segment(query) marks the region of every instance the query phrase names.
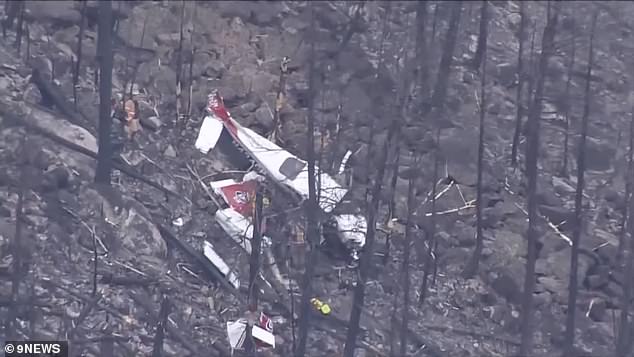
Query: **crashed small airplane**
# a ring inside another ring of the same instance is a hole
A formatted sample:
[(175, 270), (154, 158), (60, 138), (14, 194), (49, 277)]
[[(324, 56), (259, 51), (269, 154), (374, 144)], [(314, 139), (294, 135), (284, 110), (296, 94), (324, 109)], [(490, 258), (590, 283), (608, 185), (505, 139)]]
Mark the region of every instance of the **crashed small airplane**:
[[(229, 134), (232, 141), (255, 165), (266, 177), (277, 185), (295, 194), (302, 201), (308, 198), (308, 177), (307, 162), (280, 147), (248, 128), (242, 126), (229, 114), (219, 93), (215, 91), (208, 96), (207, 116), (203, 120), (195, 145), (198, 150), (205, 154), (215, 148), (224, 133)], [(266, 179), (254, 172), (248, 172), (241, 182), (226, 180), (210, 183), (214, 192), (225, 200), (229, 208), (216, 211), (216, 219), (222, 228), (249, 253), (251, 244), (247, 241), (252, 238), (252, 228), (250, 228), (249, 212), (252, 208), (244, 206), (250, 201), (244, 197), (245, 193), (251, 190), (251, 180), (265, 181)], [(318, 182), (320, 182), (318, 202), (322, 211), (330, 216), (330, 224), (334, 226), (339, 238), (350, 251), (353, 259), (358, 260), (358, 251), (364, 246), (367, 227), (366, 219), (360, 214), (334, 214), (333, 211), (349, 191), (330, 176), (316, 167), (315, 171), (319, 173)], [(265, 236), (263, 242), (271, 241)]]

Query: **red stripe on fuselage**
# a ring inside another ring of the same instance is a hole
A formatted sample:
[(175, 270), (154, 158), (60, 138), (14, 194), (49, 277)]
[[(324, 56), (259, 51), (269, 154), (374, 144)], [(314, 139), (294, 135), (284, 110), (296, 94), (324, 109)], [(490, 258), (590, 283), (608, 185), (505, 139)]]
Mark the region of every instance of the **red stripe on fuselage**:
[(209, 101), (208, 108), (212, 111), (214, 115), (221, 119), (224, 125), (229, 131), (232, 136), (235, 140), (238, 140), (237, 135), (238, 129), (236, 125), (228, 112), (225, 107), (223, 98), (217, 92), (214, 97), (213, 93)]

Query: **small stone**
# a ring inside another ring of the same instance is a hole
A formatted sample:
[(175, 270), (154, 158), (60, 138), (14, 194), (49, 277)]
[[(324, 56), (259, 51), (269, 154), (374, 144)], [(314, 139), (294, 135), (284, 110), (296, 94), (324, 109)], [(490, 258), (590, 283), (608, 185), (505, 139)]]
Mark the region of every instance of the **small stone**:
[(162, 125), (163, 124), (159, 118), (155, 116), (151, 116), (146, 118), (141, 118), (141, 120), (140, 120), (143, 125), (148, 127), (153, 130), (159, 130)]
[(265, 128), (270, 129), (273, 127), (274, 123), (274, 119), (272, 115), (271, 110), (265, 105), (267, 104), (264, 104), (258, 108), (255, 112), (255, 117), (258, 124)]
[(172, 158), (176, 158), (177, 157), (177, 153), (173, 146), (172, 145), (168, 145), (168, 146), (163, 153), (164, 156)]

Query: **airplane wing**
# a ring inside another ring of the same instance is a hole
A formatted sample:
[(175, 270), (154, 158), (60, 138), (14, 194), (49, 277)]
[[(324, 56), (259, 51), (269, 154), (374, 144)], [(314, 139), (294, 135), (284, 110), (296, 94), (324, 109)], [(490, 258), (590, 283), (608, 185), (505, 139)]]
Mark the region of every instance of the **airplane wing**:
[(197, 139), (195, 143), (195, 147), (204, 154), (206, 154), (215, 147), (219, 139), (221, 134), (224, 127), (221, 121), (216, 119), (211, 116), (206, 116), (204, 119), (198, 135)]

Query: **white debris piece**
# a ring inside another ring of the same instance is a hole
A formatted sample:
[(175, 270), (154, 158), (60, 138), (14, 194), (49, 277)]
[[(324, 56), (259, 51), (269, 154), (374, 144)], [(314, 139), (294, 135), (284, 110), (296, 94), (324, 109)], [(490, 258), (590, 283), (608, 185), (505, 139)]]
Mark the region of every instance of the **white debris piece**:
[(223, 128), (222, 122), (207, 115), (204, 119), (197, 138), (195, 143), (195, 147), (204, 154), (207, 154), (210, 150), (214, 148), (218, 141), (222, 132)]
[[(249, 254), (251, 254), (251, 240), (253, 237), (253, 226), (249, 220), (238, 212), (231, 208), (227, 208), (225, 209), (220, 209), (216, 211), (215, 216), (216, 220), (223, 230), (239, 245)], [(271, 238), (264, 236), (262, 238), (262, 245), (265, 247), (271, 244)]]
[[(259, 324), (255, 324), (251, 330), (251, 334), (258, 344), (264, 347), (270, 347), (275, 348), (275, 335), (273, 335), (273, 325), (268, 316), (261, 314)], [(243, 318), (234, 321), (227, 321), (227, 336), (229, 339), (229, 344), (232, 350), (240, 349), (244, 344), (247, 333), (247, 319)]]
[(348, 150), (344, 156), (341, 162), (339, 169), (338, 174), (342, 174), (345, 170), (345, 168), (349, 159), (352, 154), (352, 151)]
[(266, 178), (258, 173), (254, 171), (250, 171), (244, 175), (242, 180), (245, 181), (250, 181), (265, 182), (266, 180)]
[(342, 214), (334, 216), (337, 226), (337, 231), (342, 242), (354, 250), (362, 248), (364, 246), (367, 232), (367, 222), (362, 215), (348, 214)]
[(237, 180), (231, 179), (224, 179), (226, 180), (213, 181), (209, 183), (210, 186), (215, 194), (224, 198), (224, 195), (221, 189), (226, 186), (238, 184)]
[(217, 254), (213, 248), (213, 245), (209, 242), (205, 240), (203, 251), (206, 258), (224, 275), (234, 288), (239, 289), (240, 285), (239, 279), (221, 257)]

